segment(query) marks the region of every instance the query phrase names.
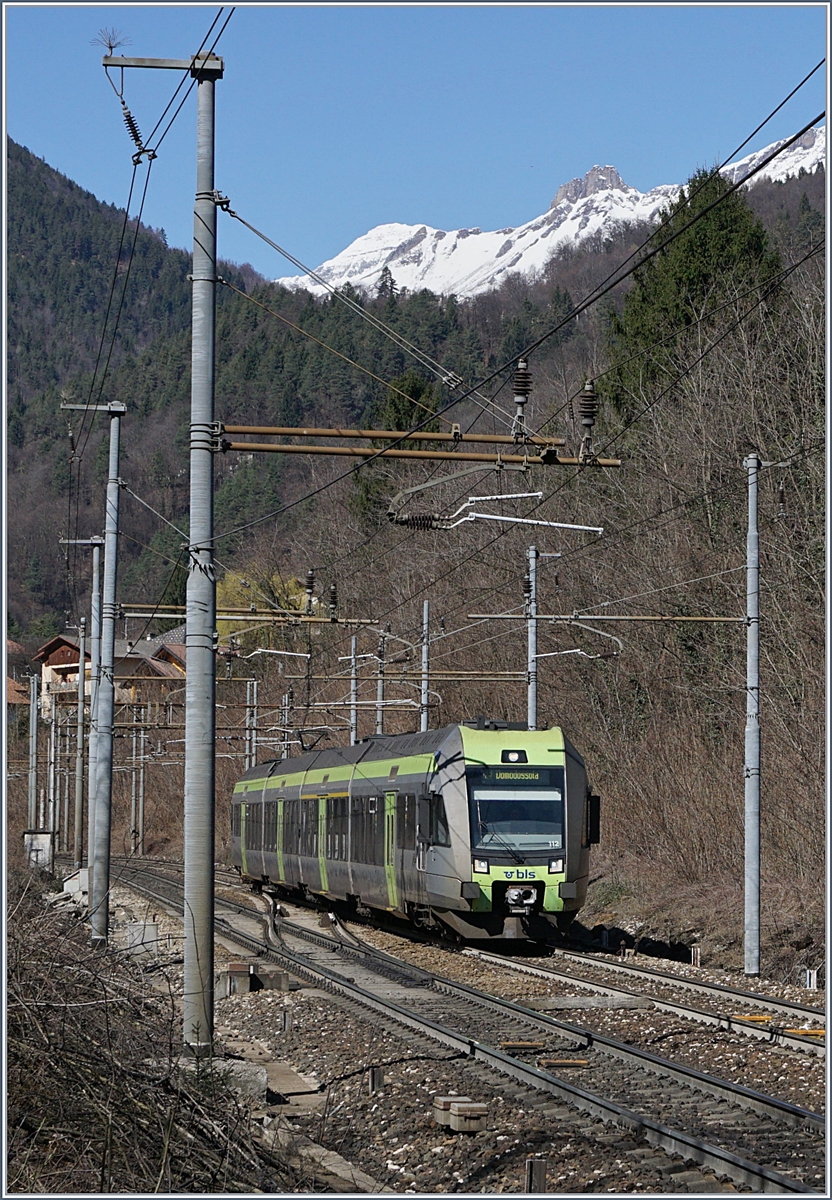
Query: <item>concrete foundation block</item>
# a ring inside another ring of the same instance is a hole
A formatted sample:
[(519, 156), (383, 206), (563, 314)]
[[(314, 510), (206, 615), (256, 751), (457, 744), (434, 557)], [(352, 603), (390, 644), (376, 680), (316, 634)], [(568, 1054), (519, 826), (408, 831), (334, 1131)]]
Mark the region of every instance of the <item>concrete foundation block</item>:
[(128, 922), (127, 927), (127, 950), (133, 954), (156, 954), (158, 950), (158, 926), (156, 922)]
[(450, 1107), (450, 1129), (456, 1132), (477, 1132), (485, 1130), (487, 1126), (488, 1104), (469, 1102), (453, 1102)]
[(434, 1118), (439, 1125), (450, 1126), (450, 1113), (451, 1105), (455, 1103), (473, 1103), (472, 1099), (468, 1096), (435, 1096), (433, 1100), (433, 1114)]
[(249, 993), (251, 989), (251, 973), (248, 963), (229, 963), (227, 967), (218, 973), (215, 980), (215, 988), (218, 998), (228, 998), (229, 996)]
[(80, 868), (65, 878), (63, 882), (63, 889), (75, 897), (78, 895), (87, 895), (89, 890), (88, 882), (89, 874), (88, 868)]
[(290, 978), (289, 973), (275, 966), (258, 964), (253, 973), (254, 980), (259, 987), (266, 990), (278, 990), (284, 992), (290, 991)]

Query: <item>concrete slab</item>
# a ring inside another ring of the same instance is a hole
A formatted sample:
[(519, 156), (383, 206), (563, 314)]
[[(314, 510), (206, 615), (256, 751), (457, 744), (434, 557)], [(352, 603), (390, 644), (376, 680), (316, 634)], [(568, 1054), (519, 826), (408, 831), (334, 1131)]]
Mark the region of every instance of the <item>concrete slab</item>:
[(274, 1059), (273, 1054), (265, 1044), (259, 1040), (227, 1039), (225, 1045), (228, 1051), (262, 1067), (265, 1071), (269, 1091), (284, 1098), (288, 1107), (307, 1111), (317, 1108), (325, 1102), (325, 1091), (321, 1090), (319, 1081), (313, 1076), (300, 1074), (287, 1062)]
[(315, 1184), (327, 1184), (339, 1193), (386, 1194), (394, 1193), (395, 1189), (379, 1182), (335, 1152), (328, 1150), (288, 1127), (281, 1116), (264, 1122), (263, 1140), (267, 1146), (278, 1148), (290, 1156), (305, 1161), (315, 1171)]

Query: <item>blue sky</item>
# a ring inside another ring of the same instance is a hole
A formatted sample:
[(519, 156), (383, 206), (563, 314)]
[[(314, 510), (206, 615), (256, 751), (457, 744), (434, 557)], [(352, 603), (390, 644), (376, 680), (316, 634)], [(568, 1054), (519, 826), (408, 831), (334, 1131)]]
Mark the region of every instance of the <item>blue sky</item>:
[[(825, 4), (738, 5), (238, 5), (216, 51), (225, 58), (226, 76), (217, 86), (216, 182), (235, 210), (308, 265), (314, 267), (375, 225), (388, 222), (423, 223), (441, 228), (516, 226), (546, 211), (559, 185), (597, 165), (614, 164), (626, 182), (644, 191), (660, 183), (683, 182), (697, 167), (725, 159), (827, 52)], [(134, 150), (122, 123), (120, 106), (101, 66), (102, 47), (90, 44), (102, 27), (117, 28), (131, 39), (117, 54), (185, 58), (198, 48), (220, 5), (5, 4), (5, 132), (104, 201), (125, 206)], [(166, 230), (170, 245), (191, 246), (195, 105), (193, 93), (163, 142), (152, 170), (144, 220)], [(827, 76), (823, 68), (744, 150), (743, 155), (797, 131), (826, 107)], [(125, 71), (125, 99), (145, 135), (152, 129), (178, 82), (170, 71)], [(219, 254), (274, 277), (294, 272), (289, 264), (238, 224), (220, 215)]]

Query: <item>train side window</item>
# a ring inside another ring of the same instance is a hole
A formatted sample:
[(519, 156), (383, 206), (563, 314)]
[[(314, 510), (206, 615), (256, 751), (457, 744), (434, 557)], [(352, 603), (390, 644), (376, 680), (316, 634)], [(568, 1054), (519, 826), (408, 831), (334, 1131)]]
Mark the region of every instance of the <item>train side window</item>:
[(241, 830), (241, 804), (232, 804), (231, 815), (231, 829), (232, 837), (239, 838)]
[(294, 796), (293, 798), (287, 798), (284, 804), (284, 834), (283, 849), (285, 854), (297, 854), (299, 842), (299, 825), (298, 810), (299, 800)]
[(416, 795), (399, 793), (397, 797), (396, 830), (397, 849), (414, 849), (416, 844)]
[(246, 822), (246, 848), (252, 850), (258, 850), (262, 848), (263, 828), (263, 803), (248, 803), (247, 807)]
[(347, 805), (348, 797), (327, 797), (327, 857), (336, 860), (345, 860), (347, 856), (346, 850), (348, 818)]
[(264, 849), (268, 852), (275, 852), (277, 848), (277, 804), (276, 800), (265, 801), (264, 829)]
[(451, 846), (450, 837), (445, 807), (444, 799), (441, 794), (431, 793), (429, 801), (429, 837), (431, 844), (438, 846)]
[(369, 862), (367, 848), (367, 825), (368, 817), (366, 809), (367, 796), (355, 795), (352, 799), (351, 826), (351, 852), (353, 860), (357, 862)]
[(301, 799), (299, 816), (298, 849), (299, 855), (307, 857), (318, 857), (318, 797)]

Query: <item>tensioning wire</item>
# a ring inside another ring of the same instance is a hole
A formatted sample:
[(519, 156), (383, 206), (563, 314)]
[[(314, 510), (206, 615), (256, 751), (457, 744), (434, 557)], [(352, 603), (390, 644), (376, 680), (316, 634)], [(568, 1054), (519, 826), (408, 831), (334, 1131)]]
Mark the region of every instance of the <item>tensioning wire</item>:
[[(415, 359), (441, 382), (451, 387), (449, 380), (453, 379), (454, 388), (462, 385), (464, 381), (455, 379), (450, 372), (428, 356), (416, 346), (338, 289), (334, 288), (320, 276), (297, 260), (288, 252), (229, 207), (223, 204), (224, 211), (252, 231), (255, 235), (312, 277), (330, 292), (332, 296), (360, 316)], [(458, 399), (471, 397), (484, 411), (488, 411), (508, 425), (513, 421), (513, 415), (494, 403), (492, 399), (481, 394), (478, 390), (478, 384)]]
[[(217, 281), (247, 301), (273, 316), (292, 329), (320, 346), (335, 356), (403, 398), (432, 415), (433, 410), (374, 373), (335, 349), (313, 334), (305, 330), (262, 302), (257, 300), (220, 276)], [(449, 425), (453, 423), (444, 418)]]

